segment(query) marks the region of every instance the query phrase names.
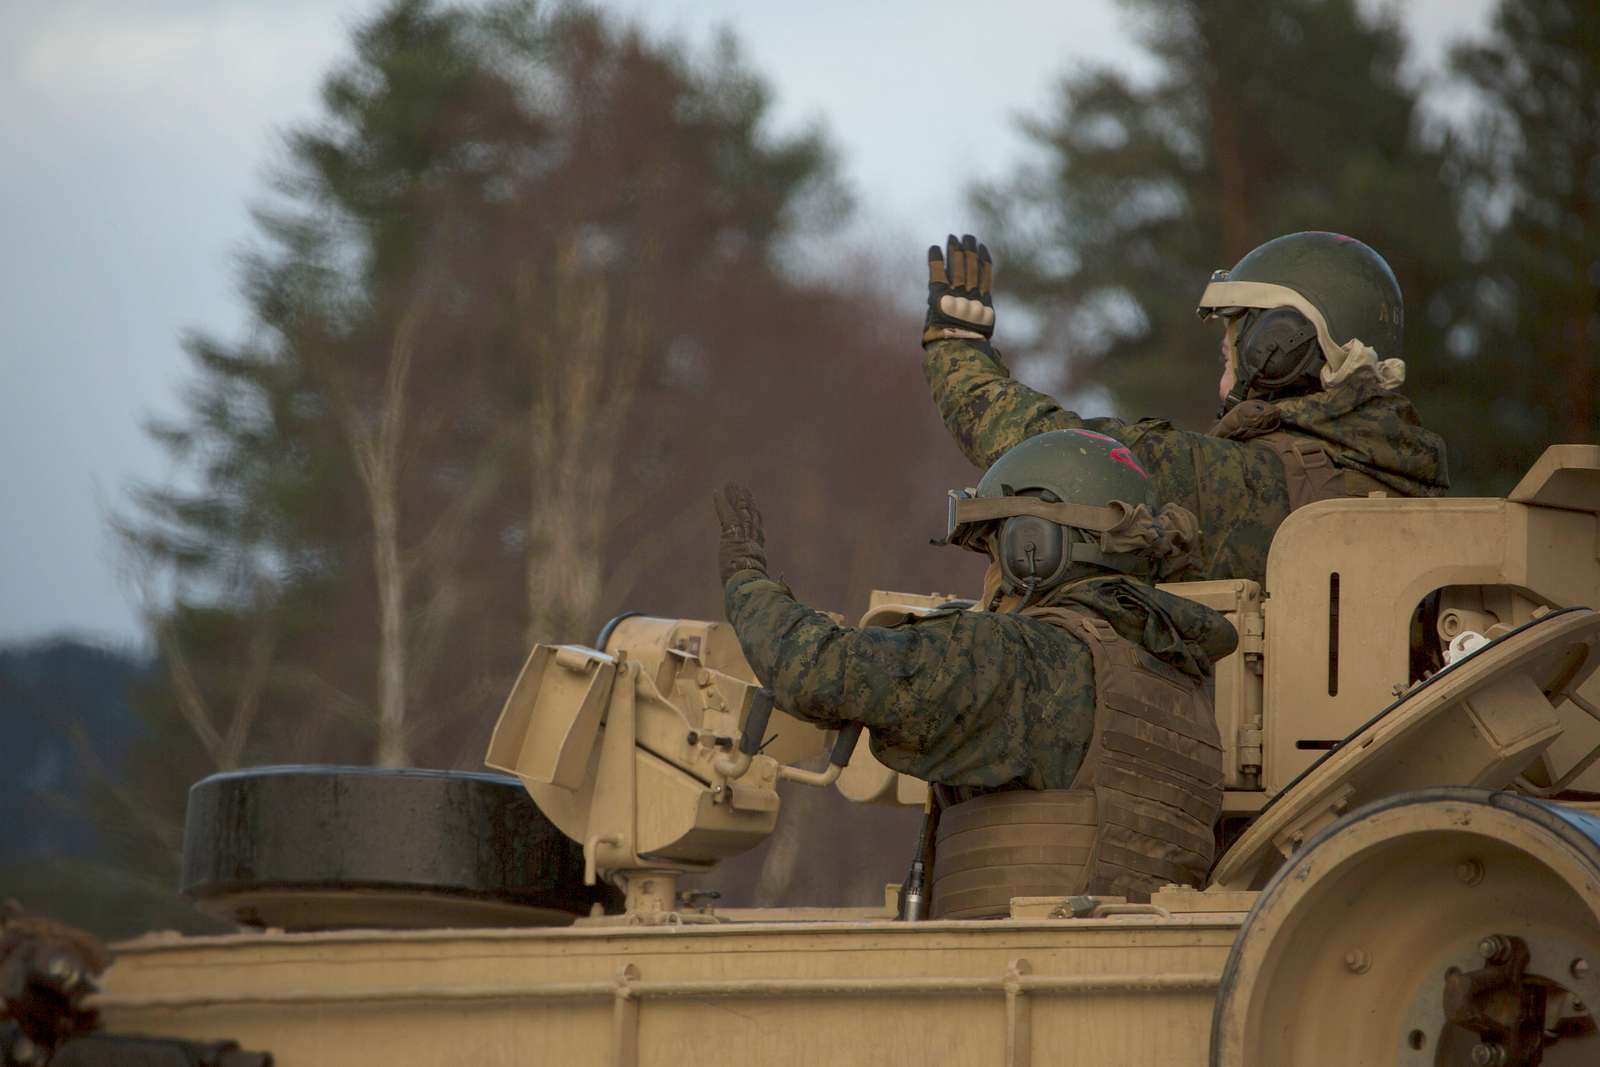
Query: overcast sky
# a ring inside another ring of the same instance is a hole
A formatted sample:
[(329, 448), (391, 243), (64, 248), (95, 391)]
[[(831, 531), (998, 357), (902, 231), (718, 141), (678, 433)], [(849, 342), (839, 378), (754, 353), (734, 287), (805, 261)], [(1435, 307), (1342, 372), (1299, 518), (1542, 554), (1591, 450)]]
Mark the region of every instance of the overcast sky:
[[(235, 335), (246, 321), (234, 283), (234, 257), (251, 235), (248, 207), (259, 196), (283, 129), (315, 116), (317, 82), (344, 51), (349, 28), (380, 6), (368, 0), (15, 0), (0, 11), (0, 456), (0, 503), (0, 642), (63, 631), (119, 641), (137, 640), (138, 624), (117, 574), (104, 519), (133, 479), (161, 480), (170, 473), (140, 428), (149, 415), (176, 413), (186, 370), (178, 339), (188, 329)], [(665, 34), (703, 47), (718, 26), (732, 26), (750, 63), (773, 84), (780, 129), (822, 121), (839, 149), (864, 232), (905, 250), (913, 279), (925, 245), (969, 224), (959, 187), (940, 182), (924, 156), (937, 122), (959, 133), (968, 177), (1000, 175), (1025, 151), (1012, 118), (1044, 106), (1053, 83), (1075, 64), (1093, 61), (1135, 66), (1142, 61), (1111, 0), (993, 1), (983, 5), (910, 0), (815, 0), (802, 4), (752, 0), (615, 0), (607, 6)], [(1414, 0), (1399, 5), (1416, 42), (1417, 70), (1433, 68), (1450, 41), (1481, 31), (1491, 0)], [(952, 99), (942, 93), (953, 61), (970, 61), (985, 92)]]

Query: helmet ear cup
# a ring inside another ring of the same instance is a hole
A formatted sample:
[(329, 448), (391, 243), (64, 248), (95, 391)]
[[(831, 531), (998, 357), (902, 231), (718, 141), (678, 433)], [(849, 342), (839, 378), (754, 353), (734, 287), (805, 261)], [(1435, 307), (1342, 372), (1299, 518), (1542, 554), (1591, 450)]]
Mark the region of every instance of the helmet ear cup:
[(1070, 562), (1065, 528), (1042, 518), (1024, 515), (1007, 518), (1001, 524), (997, 539), (997, 553), (1002, 574), (1008, 586), (1014, 590), (1029, 588), (1041, 591), (1060, 579)]
[(1289, 386), (1312, 371), (1322, 356), (1315, 325), (1294, 308), (1280, 307), (1250, 314), (1237, 344), (1239, 391), (1254, 390), (1267, 393)]

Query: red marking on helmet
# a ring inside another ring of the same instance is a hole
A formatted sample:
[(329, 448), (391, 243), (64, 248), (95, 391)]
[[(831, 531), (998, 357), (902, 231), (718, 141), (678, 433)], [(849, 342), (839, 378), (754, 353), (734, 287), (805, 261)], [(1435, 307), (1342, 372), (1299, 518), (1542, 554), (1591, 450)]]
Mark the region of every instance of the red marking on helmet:
[(1065, 432), (1097, 440), (1117, 444), (1116, 439), (1107, 435), (1093, 431), (1075, 428)]
[(1136, 460), (1128, 447), (1122, 446), (1112, 449), (1109, 456), (1115, 461), (1134, 471), (1142, 477), (1148, 479), (1148, 474)]

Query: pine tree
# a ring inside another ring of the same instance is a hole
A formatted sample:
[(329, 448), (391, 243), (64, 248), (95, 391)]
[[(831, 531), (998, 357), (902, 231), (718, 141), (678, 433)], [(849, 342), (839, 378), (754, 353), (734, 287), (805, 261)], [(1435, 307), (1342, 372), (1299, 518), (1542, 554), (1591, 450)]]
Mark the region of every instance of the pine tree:
[(1462, 296), (1455, 383), (1447, 398), (1465, 428), (1452, 440), (1475, 490), (1496, 493), (1507, 492), (1550, 442), (1600, 443), (1600, 8), (1583, 0), (1518, 0), (1499, 6), (1487, 42), (1457, 48), (1452, 57), (1453, 72), (1476, 91), (1481, 111), (1473, 119), (1474, 135), (1457, 143), (1455, 156), (1468, 190), (1468, 214), (1475, 252), (1473, 278)]
[[(504, 471), (485, 429), (464, 419), (482, 365), (462, 346), (462, 325), (490, 311), (473, 285), (451, 265), (494, 230), (504, 167), (540, 133), (508, 82), (486, 67), (463, 14), (405, 1), (358, 33), (356, 59), (324, 84), (325, 121), (292, 134), (276, 201), (256, 213), (263, 242), (246, 260), (244, 288), (256, 320), (248, 338), (236, 344), (197, 335), (187, 345), (197, 371), (185, 418), (155, 430), (174, 453), (198, 466), (198, 488), (145, 490), (140, 518), (126, 525), (139, 564), (150, 580), (172, 578), (171, 600), (150, 596), (151, 626), (169, 673), (166, 693), (213, 766), (223, 770), (241, 763), (276, 703), (294, 699), (323, 707), (328, 724), (290, 728), (301, 742), (353, 757), (368, 743), (380, 763), (403, 763), (412, 738), (407, 716), (437, 654), (425, 640), (462, 594), (436, 546), (455, 548)], [(462, 465), (468, 451), (484, 462)]]
[(1090, 69), (1067, 75), (1049, 115), (1026, 123), (1040, 160), (1012, 182), (980, 189), (977, 198), (997, 261), (997, 291), (1027, 310), (1040, 327), (1036, 338), (1013, 336), (1012, 345), (1040, 356), (1044, 375), (1065, 389), (1106, 388), (1123, 416), (1159, 414), (1191, 428), (1203, 428), (1214, 415), (1218, 332), (1195, 321), (1195, 303), (1213, 269), (1230, 266), (1248, 250), (1273, 236), (1312, 228), (1350, 233), (1386, 256), (1404, 287), (1407, 310), (1406, 350), (1416, 382), (1410, 392), (1425, 394), (1437, 374), (1446, 322), (1437, 295), (1450, 278), (1457, 246), (1454, 198), (1440, 183), (1442, 154), (1423, 142), (1414, 91), (1402, 78), (1403, 37), (1392, 17), (1369, 18), (1353, 0), (1291, 0), (1266, 6), (1235, 0), (1131, 0), (1129, 6), (1156, 72), (1148, 78), (1113, 69)]
[(694, 618), (721, 616), (708, 488), (731, 476), (750, 481), (766, 505), (775, 558), (810, 600), (836, 604), (865, 584), (951, 588), (930, 576), (951, 556), (926, 548), (956, 456), (930, 411), (900, 401), (919, 388), (914, 325), (842, 288), (797, 284), (783, 268), (790, 238), (834, 222), (847, 206), (820, 133), (770, 134), (768, 92), (727, 40), (699, 59), (573, 4), (547, 10), (516, 1), (474, 10), (399, 0), (356, 33), (354, 56), (325, 82), (323, 120), (292, 133), (275, 198), (257, 214), (261, 237), (242, 274), (253, 323), (243, 339), (190, 338), (193, 380), (183, 413), (154, 430), (191, 475), (177, 486), (141, 487), (121, 525), (161, 659), (160, 676), (138, 695), (152, 728), (129, 758), (139, 793), (146, 866), (169, 869), (187, 783), (218, 768), (287, 760), (479, 767), (490, 726), (532, 641), (589, 641), (606, 616), (636, 606)]
[(826, 181), (827, 154), (815, 137), (767, 145), (759, 126), (766, 98), (729, 53), (703, 71), (582, 9), (506, 5), (478, 13), (403, 0), (358, 33), (356, 59), (326, 82), (326, 120), (292, 135), (278, 202), (258, 214), (265, 245), (249, 259), (246, 286), (257, 323), (242, 344), (197, 337), (189, 344), (199, 372), (187, 417), (158, 431), (175, 452), (201, 459), (200, 489), (145, 491), (143, 520), (128, 527), (142, 560), (179, 577), (178, 594), (151, 619), (170, 672), (171, 694), (215, 766), (237, 765), (267, 703), (296, 698), (328, 711), (334, 751), (395, 766), (427, 750), (428, 707), (467, 693), (480, 702), (501, 689), (527, 641), (586, 631), (600, 605), (604, 535), (643, 388), (643, 364), (682, 329), (670, 312), (718, 283), (720, 272), (763, 262), (795, 196)]

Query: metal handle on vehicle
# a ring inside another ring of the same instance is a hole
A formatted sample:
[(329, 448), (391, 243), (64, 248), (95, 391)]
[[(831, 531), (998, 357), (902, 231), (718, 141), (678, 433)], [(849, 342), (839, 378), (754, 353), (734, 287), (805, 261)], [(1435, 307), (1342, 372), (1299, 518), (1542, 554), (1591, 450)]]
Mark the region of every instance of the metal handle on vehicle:
[(842, 728), (838, 733), (829, 757), (830, 766), (841, 768), (847, 765), (856, 747), (863, 729), (863, 724), (859, 722), (851, 722)]
[(770, 688), (762, 687), (756, 690), (742, 730), (738, 746), (740, 752), (752, 758), (760, 751), (774, 705), (774, 693)]
[(829, 766), (822, 772), (808, 771), (788, 766), (780, 767), (780, 778), (816, 786), (828, 786), (837, 781), (844, 767), (848, 763), (860, 737), (864, 724), (857, 722), (847, 723), (839, 732), (829, 756)]

